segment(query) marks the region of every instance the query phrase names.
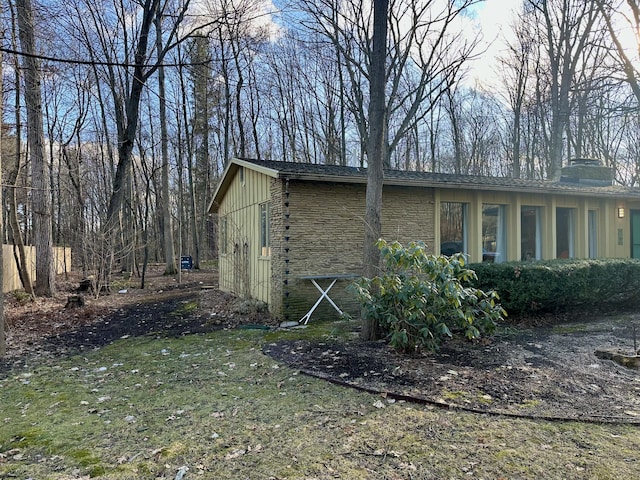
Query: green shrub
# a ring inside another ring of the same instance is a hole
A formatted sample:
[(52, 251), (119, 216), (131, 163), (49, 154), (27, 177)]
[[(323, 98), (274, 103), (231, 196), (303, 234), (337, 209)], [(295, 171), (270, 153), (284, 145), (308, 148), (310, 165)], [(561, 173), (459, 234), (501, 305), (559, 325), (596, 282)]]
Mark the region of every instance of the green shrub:
[(633, 259), (577, 259), (528, 262), (508, 262), (497, 264), (484, 263), (470, 265), (478, 276), (472, 283), (474, 287), (482, 289), (493, 289), (499, 293), (502, 305), (511, 316), (521, 316), (551, 312), (557, 313), (578, 308), (588, 309), (614, 305), (618, 308), (637, 304), (640, 290), (640, 262)]
[(371, 279), (363, 278), (351, 287), (355, 293), (366, 315), (376, 320), (384, 331), (389, 335), (391, 345), (399, 351), (406, 352), (425, 348), (435, 350), (446, 337), (450, 337), (459, 332), (471, 340), (492, 332), (505, 313), (497, 302), (498, 296), (493, 290), (487, 293), (465, 284), (476, 278), (473, 271), (465, 267), (464, 255), (444, 256), (427, 254), (424, 243), (412, 242), (406, 248), (397, 242), (388, 244), (382, 239), (378, 241), (385, 272)]

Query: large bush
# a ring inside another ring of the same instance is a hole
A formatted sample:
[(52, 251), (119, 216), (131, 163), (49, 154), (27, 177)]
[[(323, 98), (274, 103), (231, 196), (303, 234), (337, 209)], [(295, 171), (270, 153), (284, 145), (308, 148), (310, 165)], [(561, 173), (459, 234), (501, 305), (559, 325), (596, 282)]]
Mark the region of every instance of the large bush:
[(480, 289), (469, 286), (468, 282), (476, 279), (475, 272), (465, 267), (464, 255), (444, 256), (427, 254), (424, 243), (412, 242), (406, 248), (397, 242), (388, 244), (383, 240), (378, 241), (384, 268), (383, 273), (371, 279), (363, 278), (352, 287), (366, 315), (376, 320), (384, 331), (389, 334), (391, 345), (399, 351), (407, 352), (423, 348), (436, 349), (445, 338), (459, 332), (471, 340), (492, 332), (505, 313), (497, 301), (497, 294), (492, 291), (486, 293)]
[(587, 309), (613, 306), (620, 308), (635, 306), (640, 299), (640, 262), (632, 259), (586, 259), (582, 260), (557, 260), (526, 262), (509, 262), (497, 264), (484, 263), (471, 265), (478, 277), (472, 282), (475, 287), (483, 289), (493, 289), (499, 293), (502, 305), (511, 316), (522, 316), (550, 312), (561, 312), (578, 308)]

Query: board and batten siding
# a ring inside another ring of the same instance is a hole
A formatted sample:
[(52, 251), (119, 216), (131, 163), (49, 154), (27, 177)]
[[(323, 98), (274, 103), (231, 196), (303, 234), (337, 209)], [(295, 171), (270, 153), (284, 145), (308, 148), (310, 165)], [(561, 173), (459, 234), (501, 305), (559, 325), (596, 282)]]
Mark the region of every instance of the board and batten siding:
[(218, 209), (219, 232), (226, 230), (226, 240), (221, 238), (219, 261), (219, 282), (221, 290), (234, 293), (243, 297), (251, 298), (270, 303), (271, 281), (271, 257), (261, 255), (260, 240), (260, 205), (270, 201), (270, 177), (254, 170), (241, 167), (236, 173)]

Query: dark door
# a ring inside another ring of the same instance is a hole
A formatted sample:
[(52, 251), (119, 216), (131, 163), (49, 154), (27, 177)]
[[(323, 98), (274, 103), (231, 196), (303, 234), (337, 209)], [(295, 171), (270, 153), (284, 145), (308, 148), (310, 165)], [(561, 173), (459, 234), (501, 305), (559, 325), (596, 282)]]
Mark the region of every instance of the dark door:
[(640, 258), (640, 210), (631, 210), (630, 214), (631, 218), (631, 258)]

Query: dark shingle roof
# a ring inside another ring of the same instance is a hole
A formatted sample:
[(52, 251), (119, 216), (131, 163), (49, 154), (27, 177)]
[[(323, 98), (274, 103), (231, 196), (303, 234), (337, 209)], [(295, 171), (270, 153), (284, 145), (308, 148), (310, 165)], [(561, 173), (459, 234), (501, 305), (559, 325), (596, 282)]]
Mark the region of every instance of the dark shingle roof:
[[(596, 186), (565, 182), (481, 176), (394, 170), (384, 170), (384, 184), (388, 185), (470, 189), (500, 191), (513, 191), (537, 193), (556, 193), (560, 194), (605, 197), (640, 198), (640, 189), (636, 188), (610, 185), (606, 186)], [(313, 181), (325, 181), (341, 183), (366, 183), (367, 173), (366, 169), (356, 167), (289, 162), (249, 159), (239, 159), (260, 168), (271, 170), (276, 177)]]

